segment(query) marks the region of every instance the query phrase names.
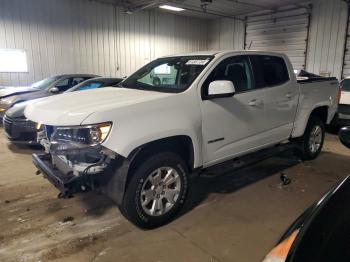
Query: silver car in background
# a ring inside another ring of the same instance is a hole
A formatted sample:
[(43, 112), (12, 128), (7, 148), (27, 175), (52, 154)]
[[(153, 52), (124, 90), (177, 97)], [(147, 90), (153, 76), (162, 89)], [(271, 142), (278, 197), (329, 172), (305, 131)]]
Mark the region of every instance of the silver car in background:
[(26, 101), (49, 96), (61, 93), (86, 80), (97, 77), (97, 75), (87, 74), (64, 74), (60, 75), (56, 75), (42, 80), (33, 84), (29, 87), (11, 87), (0, 89), (0, 121), (7, 110), (16, 104)]
[[(5, 134), (11, 142), (17, 144), (38, 145), (37, 140), (37, 132), (41, 130), (41, 126), (38, 124), (29, 120), (24, 116), (25, 107), (30, 103), (38, 100), (33, 100), (25, 102), (19, 103), (14, 106), (7, 111), (3, 119), (3, 125), (5, 130)], [(66, 91), (67, 92), (81, 91), (86, 90), (106, 87), (109, 86), (115, 86), (124, 79), (118, 78), (111, 78), (99, 77), (87, 80), (73, 87)]]

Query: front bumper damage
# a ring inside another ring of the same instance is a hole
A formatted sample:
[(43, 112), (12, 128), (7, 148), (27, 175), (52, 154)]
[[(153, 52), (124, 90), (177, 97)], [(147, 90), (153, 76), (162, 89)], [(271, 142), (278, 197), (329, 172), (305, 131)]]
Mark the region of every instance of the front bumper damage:
[(36, 174), (41, 174), (59, 190), (58, 198), (70, 198), (76, 193), (85, 192), (97, 189), (105, 193), (116, 202), (120, 204), (124, 194), (126, 179), (130, 164), (130, 159), (123, 157), (108, 149), (101, 146), (83, 148), (75, 148), (70, 146), (68, 150), (64, 145), (57, 145), (53, 146), (48, 140), (42, 139), (41, 144), (46, 148), (46, 153), (42, 154), (32, 154), (32, 161), (38, 170)]
[(75, 176), (63, 173), (55, 167), (52, 163), (50, 154), (33, 154), (32, 159), (34, 164), (38, 170), (36, 174), (42, 173), (45, 178), (47, 179), (60, 191), (59, 196), (61, 198), (70, 197), (74, 193), (79, 190), (79, 184), (77, 179)]

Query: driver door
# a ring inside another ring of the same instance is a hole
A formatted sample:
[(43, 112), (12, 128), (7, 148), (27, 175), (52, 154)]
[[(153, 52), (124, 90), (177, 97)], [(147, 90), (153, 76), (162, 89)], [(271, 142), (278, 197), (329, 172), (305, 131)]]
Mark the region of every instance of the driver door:
[[(202, 86), (202, 94), (203, 100), (201, 104), (202, 116), (202, 123), (204, 166), (209, 166), (240, 155), (264, 144), (264, 140), (260, 135), (264, 130), (265, 123), (264, 111), (263, 90), (256, 89), (250, 61), (248, 56), (231, 56), (222, 60), (210, 74)], [(216, 80), (228, 80), (233, 82), (235, 89), (235, 93), (233, 97), (215, 98), (209, 98), (208, 93), (209, 83)]]

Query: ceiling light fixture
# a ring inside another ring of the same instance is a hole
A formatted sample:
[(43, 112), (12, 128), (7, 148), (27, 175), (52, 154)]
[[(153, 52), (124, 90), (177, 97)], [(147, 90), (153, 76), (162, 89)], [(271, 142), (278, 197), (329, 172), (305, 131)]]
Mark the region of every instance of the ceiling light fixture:
[(169, 5), (160, 5), (159, 8), (173, 11), (178, 12), (186, 10), (182, 8)]

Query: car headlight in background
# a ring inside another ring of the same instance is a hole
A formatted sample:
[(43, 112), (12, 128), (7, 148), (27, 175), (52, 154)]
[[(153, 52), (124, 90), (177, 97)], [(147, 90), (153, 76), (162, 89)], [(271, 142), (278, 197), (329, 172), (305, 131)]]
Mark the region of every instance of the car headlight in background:
[(295, 230), (290, 236), (285, 239), (275, 247), (272, 250), (265, 258), (263, 261), (264, 262), (285, 262), (289, 253), (290, 250), (299, 232), (299, 230)]
[(92, 146), (100, 144), (104, 142), (108, 135), (111, 129), (112, 125), (111, 123), (100, 123), (102, 124), (88, 125), (84, 126), (62, 127), (57, 127), (53, 133), (51, 140), (53, 144), (62, 142), (63, 143), (67, 142), (75, 144), (85, 145)]
[(39, 122), (35, 124), (35, 127), (37, 131), (40, 131), (42, 126), (43, 125)]

